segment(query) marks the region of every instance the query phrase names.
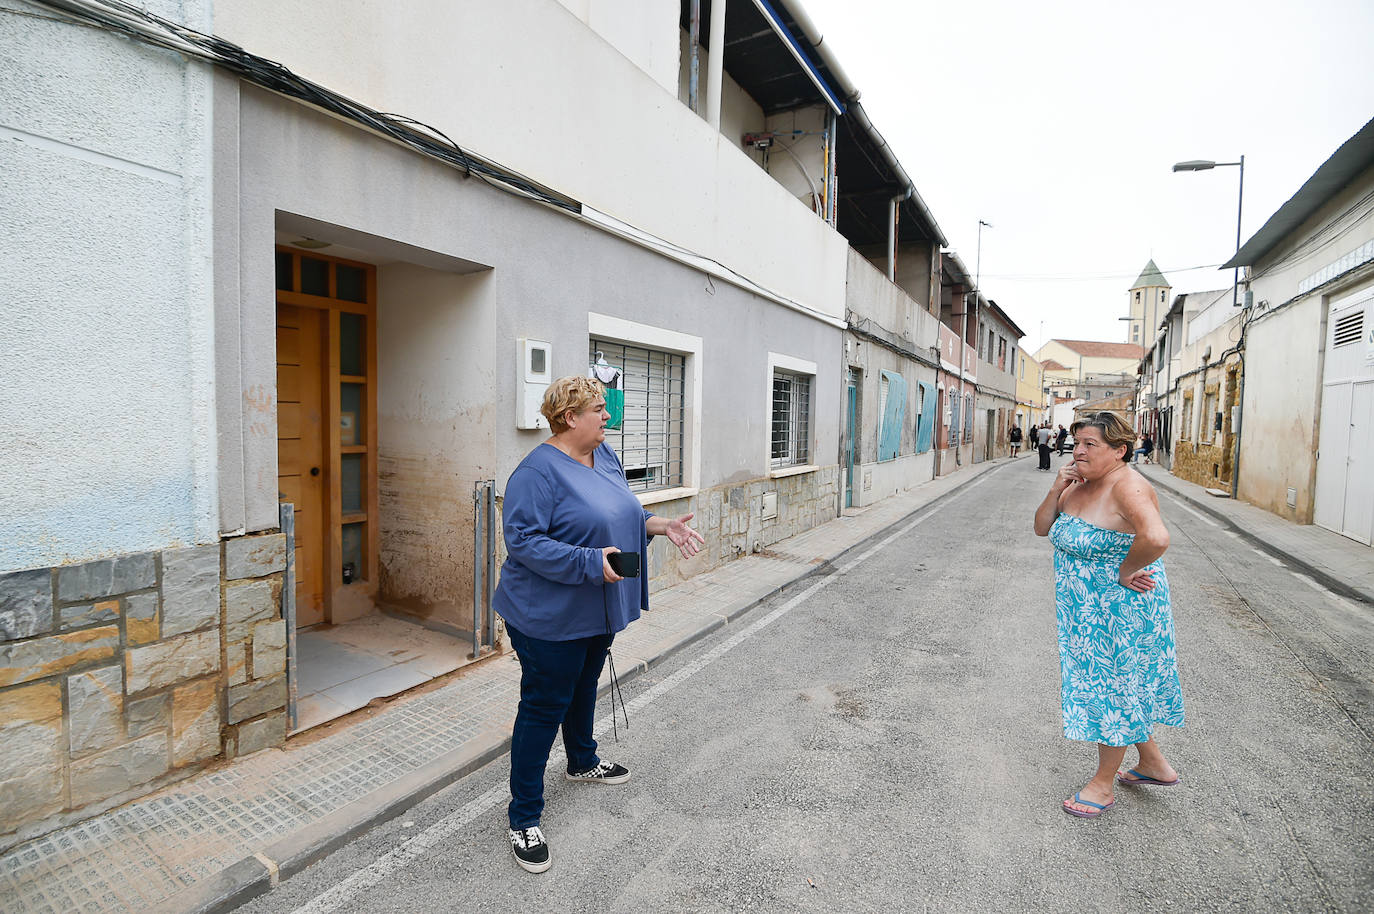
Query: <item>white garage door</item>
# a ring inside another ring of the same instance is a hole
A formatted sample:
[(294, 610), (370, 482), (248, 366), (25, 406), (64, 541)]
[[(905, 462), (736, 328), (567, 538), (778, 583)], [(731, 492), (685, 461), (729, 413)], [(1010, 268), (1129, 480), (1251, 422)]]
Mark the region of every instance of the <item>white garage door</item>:
[(1331, 305), (1324, 372), (1314, 520), (1319, 525), (1366, 544), (1374, 544), (1374, 289), (1366, 289)]

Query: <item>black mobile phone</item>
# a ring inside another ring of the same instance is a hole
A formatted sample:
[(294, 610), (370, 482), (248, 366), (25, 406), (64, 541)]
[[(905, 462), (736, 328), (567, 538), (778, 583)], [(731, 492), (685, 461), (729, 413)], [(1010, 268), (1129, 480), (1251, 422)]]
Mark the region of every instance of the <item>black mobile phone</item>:
[(631, 552), (617, 552), (608, 554), (608, 562), (612, 570), (621, 577), (628, 578), (638, 577), (640, 570), (640, 554)]

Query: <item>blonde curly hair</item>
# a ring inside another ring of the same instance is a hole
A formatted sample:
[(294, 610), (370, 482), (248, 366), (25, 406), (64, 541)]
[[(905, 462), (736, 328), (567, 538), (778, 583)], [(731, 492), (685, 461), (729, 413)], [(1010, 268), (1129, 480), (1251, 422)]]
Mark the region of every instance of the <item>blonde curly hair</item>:
[(554, 434), (560, 434), (569, 428), (564, 418), (568, 412), (579, 413), (589, 408), (598, 400), (604, 398), (604, 387), (595, 379), (579, 376), (565, 376), (552, 382), (546, 390), (541, 407), (541, 414), (547, 419)]

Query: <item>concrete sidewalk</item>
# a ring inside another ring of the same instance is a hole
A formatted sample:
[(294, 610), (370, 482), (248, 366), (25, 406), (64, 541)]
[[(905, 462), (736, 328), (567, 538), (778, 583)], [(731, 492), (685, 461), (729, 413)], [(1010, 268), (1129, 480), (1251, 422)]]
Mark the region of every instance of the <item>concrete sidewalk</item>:
[(1361, 601), (1374, 609), (1374, 549), (1315, 525), (1298, 525), (1245, 502), (1209, 494), (1205, 488), (1179, 478), (1161, 466), (1137, 464), (1137, 468), (1156, 486), (1180, 498), (1196, 509), (1222, 522), (1261, 549), (1303, 571), (1333, 592)]
[[(214, 911), (231, 909), (507, 751), (518, 696), (519, 666), (509, 652), (470, 666), (439, 686), (360, 713), (338, 725), (305, 734), (285, 746), (219, 765), (150, 796), (14, 848), (0, 858), (0, 911), (17, 914), (84, 912)], [(653, 595), (652, 610), (616, 639), (614, 654), (622, 681), (637, 675), (804, 578), (828, 569), (836, 558), (987, 473), (1011, 463), (1006, 459), (972, 466), (866, 508), (848, 510), (840, 518)]]

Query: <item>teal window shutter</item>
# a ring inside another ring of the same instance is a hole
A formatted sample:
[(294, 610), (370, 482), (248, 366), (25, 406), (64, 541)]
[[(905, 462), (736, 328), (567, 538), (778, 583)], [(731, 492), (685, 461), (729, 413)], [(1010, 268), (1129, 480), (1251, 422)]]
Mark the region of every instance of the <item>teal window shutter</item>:
[(878, 461), (895, 459), (899, 454), (906, 398), (906, 383), (900, 374), (883, 369), (882, 378), (887, 381), (888, 391), (881, 421), (878, 454)]
[(916, 436), (916, 451), (919, 455), (932, 449), (932, 439), (935, 416), (938, 407), (935, 385), (927, 382), (917, 381), (921, 394), (922, 409), (917, 421)]

